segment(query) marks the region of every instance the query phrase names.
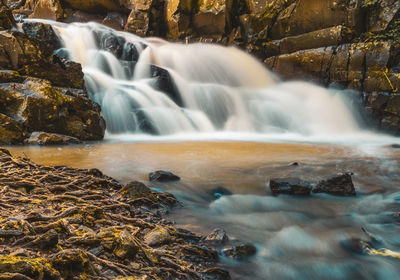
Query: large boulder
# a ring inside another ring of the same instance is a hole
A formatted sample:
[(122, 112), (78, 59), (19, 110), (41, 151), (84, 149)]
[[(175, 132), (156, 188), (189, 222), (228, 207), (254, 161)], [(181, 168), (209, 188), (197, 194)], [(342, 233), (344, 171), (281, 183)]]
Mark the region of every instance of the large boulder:
[(305, 181), (303, 181), (297, 178), (286, 178), (282, 179), (271, 179), (269, 183), (270, 188), (273, 195), (285, 194), (302, 195), (309, 195), (312, 189), (312, 188), (311, 184)]
[(361, 3), (363, 1), (357, 0), (340, 1), (324, 0), (315, 1), (313, 0), (298, 0), (284, 10), (284, 11), (280, 13), (272, 27), (270, 33), (271, 37), (275, 39), (279, 39), (284, 37), (297, 35), (325, 28), (341, 25), (360, 31), (363, 27), (360, 19), (362, 14)]
[(46, 24), (39, 22), (28, 22), (30, 21), (22, 23), (22, 29), (24, 33), (25, 34), (30, 36), (40, 41), (45, 43), (47, 47), (53, 50), (57, 49), (61, 47), (61, 43), (60, 40), (53, 29), (51, 25)]
[(170, 39), (177, 39), (186, 35), (189, 35), (192, 31), (190, 28), (192, 13), (194, 9), (192, 1), (188, 0), (168, 0), (166, 6), (166, 11), (165, 18), (167, 26), (167, 32), (166, 36)]
[(329, 179), (320, 181), (317, 186), (313, 189), (313, 193), (324, 193), (341, 196), (355, 196), (356, 192), (353, 184), (351, 174), (347, 173), (343, 174), (339, 174), (330, 178)]
[[(84, 85), (83, 73), (80, 64), (57, 57), (53, 55), (53, 45), (49, 41), (54, 40), (54, 37), (45, 32), (42, 34), (39, 32), (35, 33), (35, 30), (24, 25), (25, 29), (29, 36), (17, 31), (0, 31), (0, 69), (16, 70), (23, 75), (30, 76), (50, 80), (54, 86), (77, 88), (83, 89)], [(36, 34), (36, 38), (30, 36)]]
[(292, 79), (306, 78), (326, 84), (335, 82), (347, 87), (366, 92), (397, 92), (400, 87), (400, 77), (397, 72), (396, 67), (399, 58), (398, 54), (400, 50), (400, 45), (387, 41), (389, 42), (377, 42), (346, 44), (320, 48), (303, 50), (292, 53), (268, 58), (264, 61), (268, 66), (285, 78)]
[(9, 83), (0, 85), (0, 113), (10, 116), (23, 125), (27, 132), (42, 131), (62, 134), (72, 136), (82, 140), (98, 140), (103, 138), (105, 129), (105, 125), (104, 121), (100, 115), (100, 107), (91, 102), (83, 90), (53, 87), (49, 81), (32, 78), (28, 78), (22, 83)]
[(193, 16), (193, 23), (195, 30), (198, 34), (202, 36), (213, 35), (221, 35), (225, 33), (225, 25), (226, 19), (225, 17), (226, 13), (226, 9), (225, 0), (208, 0), (204, 1), (200, 1), (199, 12)]
[(128, 17), (127, 22), (124, 29), (125, 31), (130, 32), (142, 37), (146, 36), (149, 30), (149, 23), (150, 17), (148, 12), (147, 11), (143, 11), (137, 10), (133, 9), (135, 10), (132, 10)]
[(64, 13), (60, 0), (38, 0), (35, 6), (31, 15), (30, 14), (30, 18), (39, 18), (53, 20), (59, 20), (63, 18), (64, 14)]
[(367, 96), (366, 101), (366, 109), (370, 114), (371, 119), (375, 122), (380, 129), (386, 132), (396, 135), (400, 135), (400, 94), (391, 94), (391, 95), (383, 93), (372, 93)]

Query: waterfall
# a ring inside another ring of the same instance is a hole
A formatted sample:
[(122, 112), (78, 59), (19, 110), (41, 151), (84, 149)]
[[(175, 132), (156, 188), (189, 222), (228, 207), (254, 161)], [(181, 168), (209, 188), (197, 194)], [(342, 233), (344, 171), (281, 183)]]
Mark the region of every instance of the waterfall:
[(96, 23), (82, 23), (66, 24), (54, 22), (47, 22), (53, 26), (65, 46), (56, 52), (62, 56), (82, 64), (87, 89), (91, 99), (100, 104), (107, 124), (107, 135), (120, 134), (142, 134), (169, 135), (189, 133), (253, 133), (259, 135), (296, 135), (304, 137), (324, 137), (350, 135), (361, 131), (359, 124), (340, 91), (327, 89), (307, 82), (282, 82), (258, 61), (250, 55), (234, 47), (226, 47), (209, 44), (188, 44), (170, 43), (158, 38), (141, 38), (129, 33), (116, 31)]

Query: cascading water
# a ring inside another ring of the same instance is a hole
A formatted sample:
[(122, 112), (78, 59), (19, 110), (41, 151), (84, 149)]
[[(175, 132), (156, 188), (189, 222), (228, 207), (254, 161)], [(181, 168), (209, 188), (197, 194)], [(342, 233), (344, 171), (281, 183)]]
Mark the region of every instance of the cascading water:
[(92, 99), (101, 105), (103, 115), (107, 124), (107, 137), (120, 139), (126, 135), (180, 135), (189, 135), (199, 137), (206, 135), (217, 135), (228, 138), (239, 135), (249, 135), (263, 139), (321, 141), (331, 141), (349, 139), (362, 139), (365, 135), (378, 137), (372, 133), (362, 130), (350, 102), (343, 91), (323, 88), (313, 84), (304, 82), (282, 82), (253, 57), (233, 47), (225, 47), (207, 44), (186, 44), (169, 43), (159, 38), (150, 38), (144, 39), (128, 33), (116, 31), (96, 23), (80, 23), (68, 24), (46, 21), (53, 26), (65, 46), (57, 51), (59, 55), (78, 62), (82, 64), (88, 92)]

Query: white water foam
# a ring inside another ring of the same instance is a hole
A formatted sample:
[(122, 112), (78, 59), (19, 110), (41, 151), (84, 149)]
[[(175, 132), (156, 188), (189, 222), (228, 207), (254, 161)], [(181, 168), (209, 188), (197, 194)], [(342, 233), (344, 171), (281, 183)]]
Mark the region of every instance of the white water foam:
[[(103, 114), (107, 124), (107, 138), (136, 140), (154, 138), (148, 135), (157, 135), (156, 139), (210, 139), (264, 141), (285, 141), (373, 143), (399, 143), (398, 139), (365, 130), (350, 105), (349, 98), (343, 91), (327, 89), (307, 82), (282, 82), (253, 57), (233, 47), (225, 47), (207, 44), (183, 44), (169, 43), (161, 39), (155, 38), (144, 39), (128, 33), (116, 31), (96, 23), (83, 23), (65, 24), (47, 21), (54, 26), (64, 44), (63, 53), (68, 53), (67, 57), (82, 64), (88, 91), (91, 98), (101, 105)], [(118, 58), (110, 52), (104, 50), (104, 41), (110, 38), (122, 42), (122, 56)], [(155, 86), (157, 79), (153, 65), (164, 71), (173, 94)], [(137, 61), (127, 61), (126, 54), (133, 49), (137, 54)]]

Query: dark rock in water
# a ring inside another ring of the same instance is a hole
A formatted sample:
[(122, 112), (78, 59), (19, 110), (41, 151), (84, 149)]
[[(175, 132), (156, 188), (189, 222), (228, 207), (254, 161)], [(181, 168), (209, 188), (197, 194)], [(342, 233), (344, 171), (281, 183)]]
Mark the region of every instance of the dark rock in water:
[(242, 244), (240, 245), (231, 247), (223, 249), (222, 252), (222, 254), (228, 257), (238, 259), (244, 258), (252, 256), (256, 254), (257, 250), (255, 246), (251, 244)]
[(289, 165), (291, 166), (297, 166), (301, 165), (297, 162), (294, 162)]
[(180, 180), (180, 177), (179, 177), (174, 174), (173, 173), (161, 170), (157, 170), (159, 171), (151, 172), (149, 175), (149, 180), (152, 181), (158, 181), (163, 182), (172, 181), (176, 181)]
[(348, 173), (344, 173), (346, 174), (340, 174), (333, 177), (327, 180), (323, 180), (319, 182), (317, 186), (313, 189), (313, 193), (325, 193), (334, 195), (345, 196), (355, 196), (356, 194), (351, 175)]
[(226, 243), (229, 239), (227, 234), (225, 230), (218, 228), (216, 229), (214, 229), (210, 234), (206, 236), (204, 240), (207, 242), (210, 242), (220, 244)]
[(156, 78), (155, 84), (154, 86), (160, 91), (161, 91), (170, 97), (177, 105), (182, 107), (183, 106), (183, 102), (181, 97), (177, 89), (173, 80), (168, 71), (164, 69), (154, 65), (151, 65), (150, 69), (152, 77)]
[(396, 149), (400, 149), (400, 144), (395, 144), (391, 145), (391, 147)]
[(312, 188), (310, 183), (301, 180), (297, 178), (285, 178), (283, 179), (271, 179), (269, 184), (271, 191), (274, 195), (284, 194), (305, 195), (309, 195), (311, 191)]
[(40, 132), (33, 132), (26, 142), (27, 144), (40, 145), (56, 145), (75, 144), (80, 143), (82, 142), (78, 139), (74, 137), (58, 134), (54, 133)]
[(99, 31), (95, 33), (100, 48), (109, 52), (113, 54), (116, 58), (120, 59), (121, 58), (126, 40), (122, 37), (118, 36), (115, 34), (111, 32), (110, 32)]
[(24, 22), (22, 25), (22, 29), (25, 34), (33, 37), (48, 44), (50, 48), (54, 49), (53, 50), (57, 49), (61, 47), (61, 43), (55, 32), (51, 26), (50, 25), (39, 22)]
[(217, 186), (209, 191), (209, 193), (215, 197), (215, 198), (219, 198), (226, 195), (232, 195), (233, 193), (229, 190), (225, 188), (222, 186)]

